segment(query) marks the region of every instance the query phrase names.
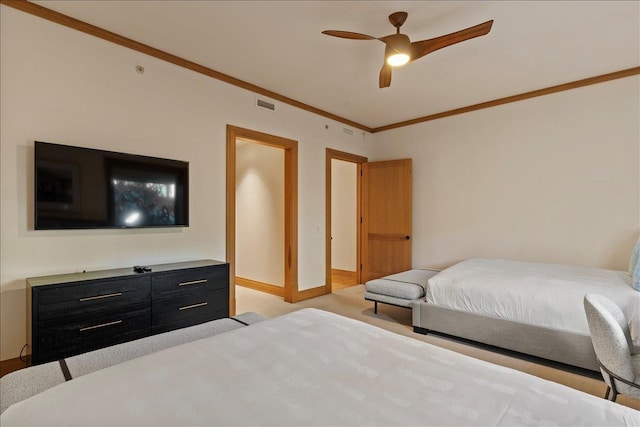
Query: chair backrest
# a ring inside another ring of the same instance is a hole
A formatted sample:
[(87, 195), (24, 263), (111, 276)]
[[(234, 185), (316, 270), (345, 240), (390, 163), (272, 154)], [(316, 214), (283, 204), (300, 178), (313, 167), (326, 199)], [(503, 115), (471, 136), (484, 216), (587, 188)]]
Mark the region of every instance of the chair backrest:
[(631, 362), (631, 337), (628, 324), (622, 310), (611, 300), (601, 295), (595, 294), (587, 294), (584, 299), (584, 306), (594, 348), (597, 357), (604, 366), (615, 374), (631, 382), (635, 382), (635, 376)]

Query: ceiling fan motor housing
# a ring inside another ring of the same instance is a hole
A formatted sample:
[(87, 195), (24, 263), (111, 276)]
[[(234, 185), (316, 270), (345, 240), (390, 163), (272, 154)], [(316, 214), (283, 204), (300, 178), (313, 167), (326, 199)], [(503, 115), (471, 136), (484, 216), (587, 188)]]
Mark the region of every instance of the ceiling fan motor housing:
[(411, 52), (411, 44), (410, 40), (408, 36), (404, 34), (397, 34), (389, 36), (383, 38), (388, 47), (392, 49), (395, 53), (402, 53), (406, 54), (410, 56)]
[(383, 40), (386, 44), (385, 51), (385, 63), (388, 63), (390, 66), (395, 67), (403, 65), (411, 61), (411, 43), (407, 35), (400, 34), (384, 37)]

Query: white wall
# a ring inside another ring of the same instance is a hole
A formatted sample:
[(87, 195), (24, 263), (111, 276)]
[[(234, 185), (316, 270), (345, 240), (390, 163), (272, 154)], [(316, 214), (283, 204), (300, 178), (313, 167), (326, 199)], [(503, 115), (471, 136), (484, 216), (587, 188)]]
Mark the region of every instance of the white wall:
[[(2, 5), (0, 11), (0, 85), (2, 93), (0, 108), (0, 288), (0, 360), (17, 357), (25, 341), (25, 277), (206, 258), (225, 260), (225, 223), (226, 125), (230, 124), (299, 141), (299, 289), (325, 285), (324, 229), (324, 176), (326, 147), (368, 156), (370, 136), (364, 142), (359, 131), (352, 136), (342, 132), (343, 125), (293, 107), (276, 102), (276, 113), (255, 108), (255, 94), (250, 92), (38, 18)], [(172, 158), (190, 162), (190, 227), (181, 229), (43, 231), (33, 231), (33, 140)], [(147, 69), (143, 75), (137, 74), (134, 67), (139, 64)]]
[(639, 234), (639, 206), (640, 76), (627, 78), (375, 134), (373, 160), (413, 157), (414, 202), (413, 209), (413, 266), (418, 267), (444, 267), (469, 257), (490, 257), (573, 264), (626, 270), (630, 251)]
[[(623, 269), (640, 227), (639, 80), (637, 76), (367, 136), (367, 140), (343, 133), (341, 124), (278, 102), (275, 114), (254, 108), (255, 94), (4, 6), (0, 6), (0, 283), (0, 359), (16, 358), (25, 340), (25, 277), (202, 258), (225, 259), (225, 125), (231, 124), (299, 141), (299, 289), (324, 285), (324, 177), (325, 147), (366, 156), (373, 160), (409, 157), (414, 158), (414, 266), (445, 266), (469, 257), (480, 256), (580, 264)], [(46, 141), (185, 160), (190, 162), (190, 225), (189, 229), (33, 231), (33, 140)], [(134, 71), (138, 63), (147, 69), (142, 76)]]
[(277, 286), (284, 286), (284, 159), (284, 149), (248, 142), (237, 142), (236, 159), (236, 276)]
[(357, 231), (356, 227), (357, 223), (357, 164), (340, 160), (332, 159), (331, 170), (332, 183), (331, 196), (331, 205), (332, 259), (331, 268), (356, 272)]

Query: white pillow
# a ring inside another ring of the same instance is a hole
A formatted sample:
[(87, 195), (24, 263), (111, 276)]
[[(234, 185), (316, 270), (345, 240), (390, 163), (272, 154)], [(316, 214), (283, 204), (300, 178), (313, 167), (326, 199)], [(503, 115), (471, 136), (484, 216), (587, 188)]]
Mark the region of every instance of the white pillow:
[(635, 269), (632, 276), (632, 286), (635, 290), (640, 291), (640, 261), (639, 263), (637, 259), (636, 262)]
[(628, 272), (630, 276), (633, 276), (637, 266), (640, 255), (640, 238), (632, 251), (629, 264), (629, 268)]

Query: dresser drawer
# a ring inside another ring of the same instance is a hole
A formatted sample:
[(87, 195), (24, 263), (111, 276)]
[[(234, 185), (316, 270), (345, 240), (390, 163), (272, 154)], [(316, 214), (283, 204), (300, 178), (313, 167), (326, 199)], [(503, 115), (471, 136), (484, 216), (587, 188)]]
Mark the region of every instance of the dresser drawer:
[(163, 331), (165, 326), (176, 327), (183, 327), (221, 318), (229, 316), (228, 289), (225, 288), (220, 290), (186, 295), (171, 299), (159, 300), (152, 301), (152, 318), (151, 325), (154, 333)]
[(179, 297), (183, 295), (192, 294), (228, 288), (228, 283), (229, 277), (227, 264), (211, 267), (198, 268), (154, 275), (152, 279), (152, 299), (159, 299)]
[(38, 301), (37, 310), (39, 321), (62, 318), (81, 316), (90, 317), (99, 312), (137, 304), (150, 302), (151, 277), (139, 277), (139, 278), (115, 279), (65, 285), (52, 286), (37, 290), (37, 297)]
[(63, 324), (38, 330), (34, 339), (37, 343), (36, 363), (43, 363), (74, 355), (139, 338), (148, 335), (150, 324), (150, 310), (148, 306), (134, 310), (127, 308), (114, 310), (76, 322)]

